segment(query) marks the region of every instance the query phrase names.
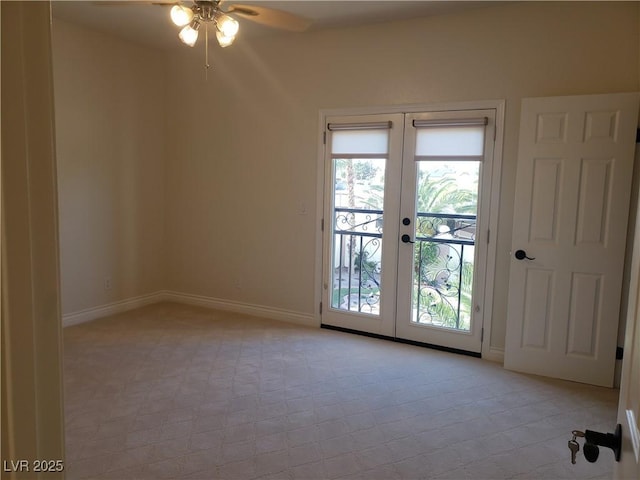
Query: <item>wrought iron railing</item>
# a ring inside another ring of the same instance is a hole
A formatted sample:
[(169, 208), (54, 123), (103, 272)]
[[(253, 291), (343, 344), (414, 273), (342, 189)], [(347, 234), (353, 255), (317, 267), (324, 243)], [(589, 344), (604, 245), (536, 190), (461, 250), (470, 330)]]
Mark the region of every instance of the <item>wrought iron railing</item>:
[(470, 325), (472, 277), (473, 277), (473, 248), (475, 244), (476, 224), (476, 215), (428, 213), (417, 213), (417, 219), (414, 255), (414, 296), (413, 300), (414, 320), (418, 323), (424, 323), (461, 330), (468, 330)]
[[(465, 330), (469, 328), (473, 251), (475, 241), (476, 215), (428, 213), (417, 213), (414, 252), (414, 273), (413, 316), (415, 322)], [(338, 207), (334, 209), (334, 259), (332, 308), (374, 314), (379, 314), (382, 239), (383, 233), (383, 210)]]
[(332, 307), (356, 312), (375, 314), (379, 314), (383, 214), (383, 210), (375, 210), (351, 208), (334, 208), (334, 262)]

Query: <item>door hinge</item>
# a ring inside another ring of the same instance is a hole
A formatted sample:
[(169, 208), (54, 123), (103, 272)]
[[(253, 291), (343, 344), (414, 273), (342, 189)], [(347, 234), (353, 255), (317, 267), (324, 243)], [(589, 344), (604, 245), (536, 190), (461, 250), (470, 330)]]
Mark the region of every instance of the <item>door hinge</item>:
[(324, 229), (324, 219), (321, 219), (321, 230), (323, 233)]
[(322, 314), (323, 312), (323, 304), (324, 303), (320, 302), (319, 307), (319, 313)]
[(622, 360), (624, 351), (623, 347), (618, 347), (620, 346), (616, 347), (616, 360)]
[(325, 130), (323, 133), (323, 144), (326, 145), (326, 140), (327, 134)]
[(490, 229), (488, 229), (487, 232), (487, 244), (491, 243), (490, 242)]
[(481, 343), (483, 342), (484, 338), (484, 328), (482, 328), (481, 331)]

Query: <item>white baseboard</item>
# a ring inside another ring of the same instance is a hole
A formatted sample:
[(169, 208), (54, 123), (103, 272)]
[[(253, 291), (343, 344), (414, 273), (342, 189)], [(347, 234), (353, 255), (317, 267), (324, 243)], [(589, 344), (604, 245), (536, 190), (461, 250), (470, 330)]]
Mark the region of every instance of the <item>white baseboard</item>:
[(162, 292), (157, 292), (123, 300), (100, 306), (90, 308), (68, 314), (62, 315), (62, 323), (63, 327), (71, 326), (115, 314), (123, 312), (144, 306), (162, 301)]
[(277, 308), (250, 304), (228, 300), (170, 291), (165, 291), (161, 294), (163, 301), (173, 301), (179, 303), (205, 307), (214, 309), (239, 313), (297, 324), (306, 326), (319, 327), (319, 323), (313, 315)]
[(504, 363), (504, 349), (494, 347), (490, 347), (487, 352), (482, 352), (482, 359), (500, 363)]
[(287, 310), (208, 297), (169, 291), (159, 291), (154, 293), (124, 300), (63, 315), (62, 320), (63, 327), (71, 326), (115, 314), (120, 313), (151, 304), (167, 301), (245, 314), (307, 326), (319, 327), (319, 323), (313, 315), (305, 314)]

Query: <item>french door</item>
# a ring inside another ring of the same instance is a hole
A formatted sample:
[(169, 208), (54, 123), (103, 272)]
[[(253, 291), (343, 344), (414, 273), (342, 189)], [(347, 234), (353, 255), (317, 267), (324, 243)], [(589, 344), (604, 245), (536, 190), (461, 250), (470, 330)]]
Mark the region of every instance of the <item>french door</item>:
[(324, 219), (322, 324), (477, 353), (481, 351), (482, 326), (485, 309), (483, 305), (488, 252), (489, 192), (491, 188), (494, 135), (496, 111), (490, 109), (327, 117), (325, 149), (325, 204)]

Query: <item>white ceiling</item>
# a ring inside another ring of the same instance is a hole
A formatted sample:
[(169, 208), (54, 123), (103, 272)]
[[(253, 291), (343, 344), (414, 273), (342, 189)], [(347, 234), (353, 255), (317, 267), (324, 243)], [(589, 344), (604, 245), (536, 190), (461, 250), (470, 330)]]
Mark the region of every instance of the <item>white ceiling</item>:
[[(501, 2), (477, 0), (473, 1), (460, 1), (456, 0), (438, 1), (414, 0), (381, 1), (373, 0), (288, 0), (283, 1), (249, 0), (228, 0), (228, 3), (252, 4), (286, 11), (308, 19), (312, 21), (311, 30), (358, 25), (448, 13), (459, 10), (482, 7)], [(169, 20), (169, 7), (161, 5), (144, 4), (134, 1), (128, 5), (115, 2), (101, 1), (53, 0), (53, 17), (84, 25), (154, 47), (171, 48), (182, 45), (177, 37), (178, 29)], [(277, 31), (241, 18), (241, 33), (238, 38), (272, 33)]]

